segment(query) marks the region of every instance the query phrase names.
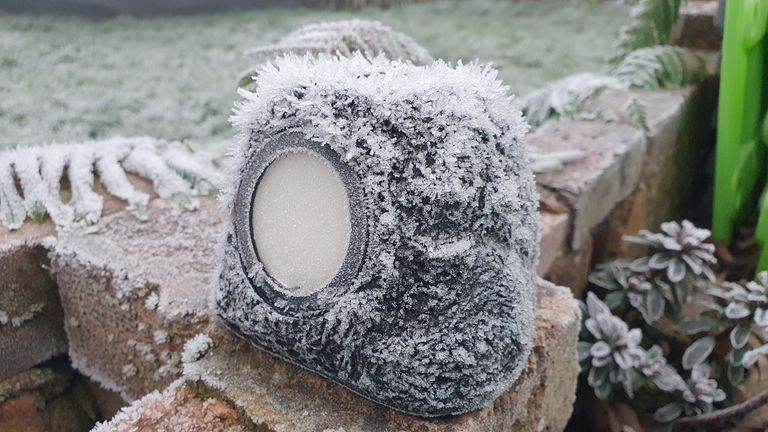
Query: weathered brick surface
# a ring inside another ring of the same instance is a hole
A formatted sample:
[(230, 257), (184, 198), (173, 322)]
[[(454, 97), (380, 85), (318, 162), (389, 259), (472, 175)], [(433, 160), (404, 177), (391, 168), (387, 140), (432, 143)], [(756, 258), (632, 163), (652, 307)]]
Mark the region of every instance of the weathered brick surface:
[(571, 245), (574, 250), (579, 249), (592, 228), (604, 220), (617, 204), (628, 196), (636, 188), (639, 181), (646, 149), (646, 140), (641, 131), (626, 125), (595, 122), (564, 121), (548, 123), (536, 131), (528, 140), (530, 145), (546, 151), (582, 150), (586, 155), (568, 164), (562, 169), (536, 176), (538, 188), (546, 207), (553, 208), (563, 204), (571, 210), (573, 227)]
[[(67, 351), (67, 342), (63, 324), (63, 313), (55, 283), (48, 272), (48, 250), (54, 244), (57, 229), (49, 219), (40, 224), (28, 219), (20, 229), (12, 231), (0, 224), (0, 380), (10, 377), (21, 371), (28, 369), (52, 357)], [(124, 202), (107, 194), (97, 180), (94, 189), (104, 198), (103, 214), (108, 215), (122, 210), (126, 207)], [(129, 174), (130, 181), (139, 189), (155, 197), (150, 182)], [(69, 199), (69, 190), (65, 187), (62, 191), (64, 201)]]
[(70, 369), (58, 362), (30, 369), (0, 382), (0, 431), (17, 432), (84, 432), (90, 429), (96, 422), (99, 414), (92, 395), (88, 390), (84, 380)]
[(423, 419), (399, 413), (364, 399), (337, 385), (312, 373), (278, 359), (235, 338), (222, 328), (215, 326), (208, 330), (216, 345), (211, 352), (198, 361), (185, 364), (185, 378), (200, 393), (233, 403), (261, 431), (301, 432), (316, 431), (458, 431), (558, 431), (563, 429), (570, 415), (574, 399), (578, 371), (576, 344), (580, 323), (578, 307), (569, 290), (541, 281), (534, 346), (527, 366), (517, 383), (490, 407), (464, 415), (437, 419)]
[(54, 356), (66, 352), (67, 346), (63, 326), (63, 314), (54, 282), (43, 266), (47, 261), (46, 252), (39, 237), (31, 236), (25, 239), (17, 239), (0, 244), (0, 380), (9, 378)]
[[(141, 222), (123, 212), (113, 213), (91, 228), (62, 231), (51, 255), (53, 267), (60, 289), (73, 365), (108, 389), (118, 391), (127, 399), (134, 399), (152, 390), (161, 389), (178, 376), (180, 354), (184, 341), (200, 331), (208, 324), (207, 302), (222, 215), (213, 201), (204, 200), (199, 211), (187, 212), (159, 199), (151, 204), (150, 222)], [(360, 398), (320, 377), (292, 366), (237, 341), (238, 349), (226, 352), (227, 367), (215, 371), (231, 376), (233, 389), (247, 378), (247, 372), (258, 366), (257, 378), (277, 387), (265, 390), (268, 394), (280, 388), (286, 394), (281, 398), (297, 398), (293, 404), (315, 404), (318, 397), (327, 404), (339, 398), (345, 399), (346, 421), (367, 423), (371, 415), (392, 418), (395, 424), (427, 424), (433, 430), (490, 430), (515, 425), (523, 430), (538, 430), (530, 424), (532, 418), (551, 430), (561, 430), (568, 418), (576, 381), (575, 345), (578, 328), (577, 308), (567, 291), (544, 284), (540, 314), (537, 324), (537, 347), (531, 357), (531, 363), (517, 389), (506, 394), (496, 402), (496, 407), (458, 418), (450, 428), (435, 429), (443, 422), (429, 422), (394, 413)], [(567, 231), (567, 217), (549, 215), (542, 239), (552, 245), (562, 243)], [(274, 402), (274, 396), (263, 397), (260, 392), (243, 389), (247, 398), (225, 397), (247, 412), (261, 404)], [(274, 372), (263, 372), (270, 368), (286, 375), (300, 377), (293, 381), (273, 382)], [(558, 404), (557, 415), (543, 414), (545, 404)], [(163, 405), (169, 410), (178, 405), (187, 405), (188, 397)], [(196, 376), (194, 381), (208, 387), (207, 378)], [(221, 339), (231, 345), (235, 339), (227, 333)], [(295, 412), (283, 411), (284, 419), (298, 416)], [(316, 418), (327, 420), (334, 417), (325, 412)], [(307, 394), (307, 383), (314, 383), (313, 393)], [(263, 423), (258, 415), (253, 418), (256, 425)], [(142, 423), (144, 428), (156, 427), (154, 423)], [(568, 401), (563, 408), (563, 394)]]
[(93, 432), (153, 432), (162, 431), (185, 432), (240, 432), (253, 429), (247, 429), (242, 426), (243, 421), (238, 418), (238, 413), (231, 404), (214, 398), (201, 398), (193, 390), (179, 382), (172, 385), (161, 393), (156, 391), (147, 395), (122, 411), (110, 421), (95, 428)]
[(560, 250), (558, 255), (550, 267), (546, 275), (546, 279), (557, 285), (570, 288), (576, 298), (582, 298), (587, 284), (590, 271), (594, 247), (593, 237), (589, 235), (584, 239), (580, 248), (573, 250), (567, 246)]
[(722, 43), (722, 33), (716, 26), (716, 19), (718, 11), (718, 0), (690, 0), (682, 3), (678, 25), (674, 35), (673, 44), (680, 45), (693, 49), (702, 50), (719, 50)]
[(105, 389), (102, 385), (89, 378), (86, 378), (87, 385), (95, 400), (98, 406), (102, 419), (111, 419), (121, 409), (129, 405), (129, 403), (117, 392)]
[(569, 232), (569, 216), (566, 212), (557, 214), (546, 211), (540, 211), (541, 226), (540, 255), (539, 263), (537, 269), (537, 273), (542, 276), (548, 272), (557, 257), (566, 245), (566, 238)]
[(87, 228), (61, 230), (51, 256), (51, 264), (55, 274), (65, 315), (65, 326), (69, 342), (69, 354), (74, 366), (109, 390), (117, 391), (127, 400), (135, 399), (153, 390), (164, 388), (179, 375), (180, 353), (184, 342), (208, 322), (207, 302), (222, 217), (213, 199), (202, 199), (197, 211), (184, 211), (176, 204), (161, 200), (152, 200), (148, 221), (142, 222), (126, 212), (119, 212), (104, 217), (96, 224)]

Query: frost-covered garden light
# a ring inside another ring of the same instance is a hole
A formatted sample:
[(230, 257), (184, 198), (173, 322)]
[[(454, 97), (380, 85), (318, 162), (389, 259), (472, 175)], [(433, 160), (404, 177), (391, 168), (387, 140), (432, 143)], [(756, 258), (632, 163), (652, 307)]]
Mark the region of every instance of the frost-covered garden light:
[(222, 248), (216, 304), (217, 313), (231, 329), (258, 347), (327, 377), (372, 400), (411, 414), (433, 416), (462, 413), (488, 405), (514, 382), (525, 365), (532, 340), (535, 268), (538, 257), (538, 222), (533, 178), (522, 139), (527, 126), (493, 70), (476, 65), (451, 67), (440, 61), (424, 68), (379, 57), (370, 60), (358, 55), (349, 58), (282, 57), (259, 71), (254, 94), (247, 91), (232, 120), (241, 133), (224, 195), (229, 222)]

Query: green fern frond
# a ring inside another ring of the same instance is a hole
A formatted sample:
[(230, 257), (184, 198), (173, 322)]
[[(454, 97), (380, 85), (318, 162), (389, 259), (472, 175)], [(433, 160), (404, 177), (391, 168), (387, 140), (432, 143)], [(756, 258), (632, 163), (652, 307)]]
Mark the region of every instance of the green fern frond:
[(703, 60), (685, 48), (670, 46), (657, 46), (635, 50), (630, 53), (611, 71), (611, 75), (637, 88), (648, 89), (674, 88), (689, 85), (700, 81), (706, 74), (706, 68)]
[(625, 109), (628, 122), (637, 128), (642, 130), (646, 134), (650, 133), (650, 129), (648, 122), (647, 107), (633, 97), (629, 102)]
[(670, 44), (672, 33), (679, 17), (682, 0), (642, 0), (631, 9), (630, 23), (622, 28), (616, 48), (616, 53), (610, 62), (617, 63), (630, 53), (638, 49), (653, 46)]

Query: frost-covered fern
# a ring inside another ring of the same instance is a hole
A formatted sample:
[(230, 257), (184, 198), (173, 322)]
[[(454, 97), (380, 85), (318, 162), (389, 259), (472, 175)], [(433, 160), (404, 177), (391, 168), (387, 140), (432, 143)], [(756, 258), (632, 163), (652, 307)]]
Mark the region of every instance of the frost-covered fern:
[(685, 86), (700, 81), (706, 74), (705, 64), (703, 60), (685, 48), (665, 45), (638, 49), (630, 53), (611, 71), (611, 75), (618, 78), (634, 87), (646, 89), (656, 89)]
[(607, 114), (598, 110), (593, 110), (588, 107), (588, 103), (592, 101), (608, 89), (626, 90), (630, 85), (614, 77), (587, 73), (582, 73), (565, 77), (527, 95), (522, 98), (522, 110), (531, 126), (535, 128), (539, 126), (549, 119), (562, 118), (578, 120), (583, 119), (594, 119), (603, 117)]
[(632, 97), (624, 109), (626, 113), (629, 122), (638, 129), (642, 130), (646, 134), (650, 133), (650, 127), (648, 123), (648, 119), (647, 108), (637, 98)]
[[(433, 59), (428, 51), (407, 35), (397, 32), (377, 21), (354, 19), (342, 21), (317, 23), (304, 26), (289, 34), (273, 45), (261, 46), (246, 53), (253, 56), (260, 62), (289, 53), (300, 55), (319, 55), (323, 54), (349, 57), (354, 53), (359, 53), (370, 59), (379, 55), (383, 55), (390, 60), (402, 60), (418, 65), (426, 65), (432, 63)], [(244, 86), (250, 83), (258, 65), (248, 71), (239, 84)]]
[(682, 0), (640, 0), (631, 10), (630, 22), (622, 28), (616, 47), (616, 53), (612, 61), (618, 62), (631, 52), (641, 48), (669, 44), (674, 28), (678, 20)]
[(536, 128), (548, 120), (561, 118), (575, 120), (587, 120), (600, 119), (612, 122), (623, 117), (634, 126), (648, 133), (647, 114), (644, 106), (634, 98), (624, 107), (623, 112), (612, 112), (600, 108), (594, 103), (603, 92), (609, 89), (624, 91), (633, 88), (652, 90), (667, 88), (676, 88), (696, 83), (707, 75), (703, 60), (685, 48), (670, 46), (658, 46), (647, 48), (642, 48), (629, 54), (606, 75), (583, 73), (565, 77), (529, 94), (522, 98), (523, 111), (532, 127)]
[(95, 188), (97, 180), (109, 194), (127, 202), (127, 209), (140, 218), (145, 218), (150, 195), (136, 189), (125, 174), (132, 173), (151, 180), (159, 197), (174, 199), (193, 209), (197, 203), (195, 196), (215, 193), (219, 185), (219, 174), (212, 165), (194, 157), (177, 143), (169, 143), (148, 138), (115, 138), (109, 140), (89, 142), (80, 144), (57, 144), (4, 151), (0, 152), (0, 223), (10, 229), (18, 229), (28, 217), (40, 222), (48, 214), (57, 226), (64, 226), (76, 223), (94, 223), (101, 215), (104, 200)]
[(389, 8), (417, 2), (417, 0), (311, 0), (310, 4), (316, 7), (333, 10), (359, 10), (368, 7), (372, 7)]

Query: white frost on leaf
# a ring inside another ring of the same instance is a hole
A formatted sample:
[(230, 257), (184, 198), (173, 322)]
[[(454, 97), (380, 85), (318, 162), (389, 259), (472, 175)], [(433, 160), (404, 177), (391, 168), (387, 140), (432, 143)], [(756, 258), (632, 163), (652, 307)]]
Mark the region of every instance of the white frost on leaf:
[(601, 94), (608, 89), (623, 90), (628, 90), (629, 84), (624, 82), (617, 78), (609, 76), (586, 73), (581, 73), (568, 76), (545, 86), (524, 96), (521, 101), (523, 113), (530, 124), (535, 128), (552, 118), (562, 118), (576, 120), (591, 120), (603, 117), (610, 114), (591, 108), (588, 104), (593, 101)]
[(213, 342), (211, 338), (204, 334), (200, 333), (185, 342), (181, 360), (185, 363), (190, 363), (198, 361), (208, 353), (213, 346)]
[[(220, 184), (220, 175), (213, 165), (193, 155), (179, 144), (142, 137), (138, 138), (118, 138), (74, 144), (57, 144), (0, 151), (0, 223), (11, 230), (18, 229), (28, 217), (42, 223), (47, 214), (58, 227), (76, 224), (92, 224), (100, 218), (103, 206), (103, 198), (95, 188), (97, 180), (108, 193), (126, 202), (128, 210), (141, 219), (146, 219), (146, 208), (150, 198), (147, 193), (137, 190), (129, 180), (128, 172), (151, 180), (158, 195), (162, 198), (173, 198), (191, 209), (196, 206), (195, 195), (212, 195)], [(66, 195), (70, 196), (66, 203), (61, 197)]]

